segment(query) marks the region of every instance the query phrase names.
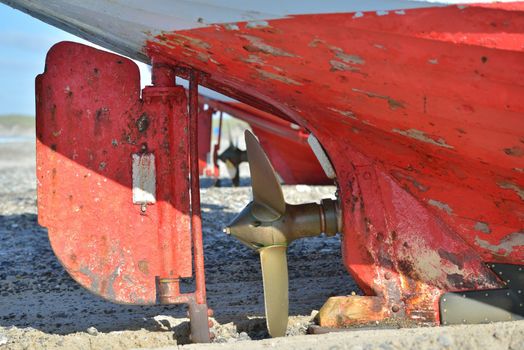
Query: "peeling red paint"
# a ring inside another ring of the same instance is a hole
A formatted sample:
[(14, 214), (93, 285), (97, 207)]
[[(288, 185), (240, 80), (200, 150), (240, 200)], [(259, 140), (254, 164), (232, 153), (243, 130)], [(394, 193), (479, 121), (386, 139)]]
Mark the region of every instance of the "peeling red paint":
[[(326, 150), (336, 170), (344, 216), (343, 248), (344, 262), (363, 290), (372, 295), (383, 295), (395, 305), (405, 305), (400, 313), (416, 321), (438, 322), (437, 300), (443, 291), (499, 287), (500, 283), (483, 262), (523, 263), (524, 254), (520, 245), (502, 254), (492, 248), (523, 227), (524, 209), (518, 190), (524, 187), (521, 159), (518, 155), (524, 128), (524, 88), (522, 84), (524, 53), (524, 3), (498, 4), (407, 10), (400, 15), (394, 12), (295, 16), (267, 22), (272, 31), (255, 30), (239, 23), (236, 31), (220, 31), (204, 28), (186, 31), (190, 35), (213, 45), (213, 57), (222, 64), (219, 68), (202, 63), (194, 57), (183, 57), (183, 50), (152, 41), (147, 44), (148, 55), (163, 57), (175, 64), (180, 61), (210, 75), (203, 84), (278, 116), (289, 119), (315, 134)], [(259, 70), (277, 74), (262, 67), (280, 67), (279, 76), (303, 84), (299, 86), (260, 78)], [(287, 54), (273, 55), (265, 49), (245, 47), (260, 42)], [(478, 221), (487, 224), (490, 234), (479, 231)], [(440, 247), (446, 247), (447, 255), (437, 254)], [(451, 256), (461, 257), (460, 269)], [(488, 243), (477, 245), (478, 234)], [(393, 274), (389, 281), (382, 278), (387, 271)], [(366, 184), (371, 178), (374, 188)]]
[[(47, 56), (45, 72), (37, 78), (37, 162), (39, 222), (49, 229), (49, 237), (54, 251), (66, 269), (80, 284), (105, 298), (119, 303), (154, 304), (157, 300), (155, 275), (175, 278), (192, 276), (191, 235), (189, 229), (189, 193), (187, 153), (187, 110), (186, 93), (184, 87), (146, 87), (140, 100), (139, 71), (133, 61), (79, 44), (61, 43), (54, 46)], [(132, 154), (151, 153), (155, 155), (156, 173), (156, 203), (143, 207), (133, 204), (132, 187)], [(63, 94), (55, 88), (67, 85), (67, 93)]]

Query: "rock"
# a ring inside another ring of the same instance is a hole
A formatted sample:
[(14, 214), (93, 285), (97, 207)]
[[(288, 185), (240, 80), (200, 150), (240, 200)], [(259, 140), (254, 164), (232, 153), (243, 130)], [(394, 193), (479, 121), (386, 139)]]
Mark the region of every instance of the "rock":
[(239, 337), (238, 335), (238, 340), (244, 341), (245, 340), (251, 340), (251, 339), (247, 333), (245, 332), (240, 332)]
[(97, 336), (99, 332), (98, 331), (96, 328), (91, 326), (92, 327), (87, 328), (86, 332), (90, 335), (95, 336)]

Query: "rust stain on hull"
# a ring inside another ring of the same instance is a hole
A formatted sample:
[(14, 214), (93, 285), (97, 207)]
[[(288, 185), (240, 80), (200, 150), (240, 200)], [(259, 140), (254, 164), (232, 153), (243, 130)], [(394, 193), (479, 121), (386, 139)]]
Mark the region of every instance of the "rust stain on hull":
[(341, 48), (332, 47), (332, 51), (334, 52), (336, 57), (344, 62), (344, 63), (361, 65), (365, 64), (365, 60), (361, 57), (357, 55), (349, 54), (345, 53)]
[(260, 69), (256, 69), (260, 76), (265, 79), (270, 79), (279, 81), (286, 84), (299, 86), (303, 84), (299, 82), (290, 78), (277, 74), (265, 71)]
[(329, 63), (331, 67), (331, 69), (330, 69), (332, 72), (337, 71), (343, 71), (356, 72), (354, 73), (360, 72), (360, 69), (356, 68), (342, 62), (335, 60), (330, 60)]
[(390, 109), (395, 110), (399, 108), (405, 108), (405, 107), (403, 103), (388, 96), (383, 95), (372, 92), (366, 91), (360, 89), (354, 88), (353, 87), (351, 91), (363, 94), (371, 98), (376, 98), (383, 99), (387, 101), (390, 108)]
[(504, 153), (510, 156), (519, 157), (520, 157), (524, 156), (524, 149), (521, 147), (517, 146), (513, 146), (513, 147), (506, 148), (504, 149)]
[(185, 45), (190, 44), (191, 46), (206, 50), (211, 48), (210, 44), (200, 39), (180, 34), (173, 34), (171, 38), (171, 40), (177, 44), (181, 45)]
[(399, 134), (421, 141), (441, 147), (452, 149), (455, 148), (452, 146), (447, 144), (445, 140), (442, 138), (435, 139), (430, 137), (424, 132), (420, 130), (415, 129), (401, 130), (396, 128), (392, 130), (392, 131)]
[(295, 55), (288, 52), (284, 50), (270, 45), (266, 43), (261, 39), (257, 37), (250, 35), (241, 35), (241, 37), (249, 41), (250, 44), (242, 46), (246, 51), (256, 53), (258, 52), (274, 56), (289, 57), (296, 57)]
[(350, 119), (358, 120), (358, 119), (354, 114), (353, 112), (349, 111), (340, 110), (335, 108), (329, 107), (328, 109), (341, 115), (345, 117), (352, 118)]

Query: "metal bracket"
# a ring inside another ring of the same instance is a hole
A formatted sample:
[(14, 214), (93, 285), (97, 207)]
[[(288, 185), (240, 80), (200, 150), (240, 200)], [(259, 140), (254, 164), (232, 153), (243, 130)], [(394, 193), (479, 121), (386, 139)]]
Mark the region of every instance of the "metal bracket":
[(308, 142), (315, 155), (326, 175), (330, 179), (336, 179), (336, 174), (334, 168), (329, 158), (324, 149), (318, 140), (313, 134), (309, 134), (308, 138)]

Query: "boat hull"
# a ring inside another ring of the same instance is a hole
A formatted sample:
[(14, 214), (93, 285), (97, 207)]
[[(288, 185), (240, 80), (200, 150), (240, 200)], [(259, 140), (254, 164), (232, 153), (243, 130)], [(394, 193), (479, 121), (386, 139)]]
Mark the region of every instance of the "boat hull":
[[(271, 21), (257, 28), (241, 22), (232, 28), (224, 25), (181, 32), (163, 34), (148, 43), (149, 55), (196, 68), (210, 74), (208, 85), (247, 102), (267, 105), (276, 114), (286, 116), (315, 134), (326, 148), (340, 178), (350, 173), (350, 167), (360, 163), (375, 164), (419, 202), (456, 231), (469, 245), (478, 249), (487, 261), (522, 262), (524, 255), (522, 227), (524, 215), (523, 199), (524, 109), (523, 95), (524, 59), (524, 3), (513, 3), (409, 10), (382, 14), (372, 13), (299, 16)], [(352, 156), (349, 148), (359, 156)]]
[[(336, 171), (342, 214), (342, 247), (344, 263), (366, 293), (375, 296), (366, 313), (356, 297), (348, 309), (363, 312), (323, 325), (338, 326), (368, 321), (376, 308), (380, 308), (380, 320), (399, 319), (425, 323), (439, 323), (438, 301), (445, 292), (501, 288), (505, 285), (485, 263), (524, 264), (524, 99), (524, 2), (414, 8), (381, 9), (373, 11), (291, 14), (262, 17), (244, 21), (235, 19), (207, 25), (205, 16), (196, 20), (201, 25), (142, 33), (140, 38), (126, 41), (110, 26), (107, 34), (100, 35), (99, 41), (110, 40), (110, 46), (138, 58), (177, 67), (178, 76), (189, 77), (189, 71), (200, 71), (200, 84), (296, 124), (314, 134), (326, 151)], [(94, 27), (87, 31), (87, 37), (98, 34)]]

